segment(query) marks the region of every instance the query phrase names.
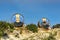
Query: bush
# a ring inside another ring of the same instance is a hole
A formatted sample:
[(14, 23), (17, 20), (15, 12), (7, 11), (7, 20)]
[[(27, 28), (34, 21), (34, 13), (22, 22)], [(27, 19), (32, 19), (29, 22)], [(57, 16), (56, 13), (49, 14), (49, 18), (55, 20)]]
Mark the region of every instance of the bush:
[(2, 36), (5, 31), (6, 30), (11, 29), (9, 30), (13, 30), (14, 27), (13, 24), (7, 23), (9, 22), (1, 21), (0, 22), (0, 38)]
[(14, 28), (14, 24), (12, 23), (10, 24), (9, 22), (7, 25), (11, 32), (13, 32)]
[(55, 28), (60, 28), (60, 24), (56, 24), (55, 26), (54, 24), (52, 28), (54, 29)]
[(4, 32), (0, 30), (0, 38), (3, 36)]
[(33, 32), (33, 33), (38, 32), (38, 27), (34, 24), (30, 24), (26, 26), (27, 29)]

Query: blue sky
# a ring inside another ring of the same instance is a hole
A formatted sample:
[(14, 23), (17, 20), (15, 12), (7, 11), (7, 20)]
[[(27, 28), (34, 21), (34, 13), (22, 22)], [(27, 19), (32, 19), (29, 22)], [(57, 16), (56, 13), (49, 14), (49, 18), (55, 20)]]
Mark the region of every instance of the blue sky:
[(23, 15), (24, 17), (24, 21), (27, 25), (28, 24), (32, 23), (37, 24), (38, 21), (41, 20), (42, 17), (45, 17), (49, 19), (50, 21), (50, 23), (51, 25), (60, 23), (60, 0), (0, 0), (0, 20), (7, 21), (11, 21), (11, 16), (15, 13), (19, 13)]

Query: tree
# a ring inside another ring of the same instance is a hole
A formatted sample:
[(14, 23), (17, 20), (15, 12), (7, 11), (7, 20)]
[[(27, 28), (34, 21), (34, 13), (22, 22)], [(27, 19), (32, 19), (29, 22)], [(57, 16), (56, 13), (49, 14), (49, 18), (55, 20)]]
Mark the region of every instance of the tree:
[(38, 32), (38, 27), (34, 24), (30, 24), (26, 26), (27, 29), (33, 32), (33, 33)]

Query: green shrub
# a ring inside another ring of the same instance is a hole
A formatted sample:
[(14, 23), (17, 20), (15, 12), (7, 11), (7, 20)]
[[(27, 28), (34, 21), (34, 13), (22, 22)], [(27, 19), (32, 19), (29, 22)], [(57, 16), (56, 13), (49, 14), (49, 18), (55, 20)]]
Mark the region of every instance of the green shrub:
[(0, 36), (2, 36), (5, 31), (6, 30), (11, 29), (9, 30), (13, 30), (14, 27), (13, 24), (7, 23), (9, 22), (1, 21), (0, 22)]
[(55, 26), (54, 24), (52, 28), (54, 29), (55, 28), (60, 28), (60, 24), (56, 24)]
[(30, 24), (26, 26), (27, 29), (33, 32), (33, 33), (38, 32), (38, 27), (34, 24)]
[(0, 39), (3, 35), (4, 33), (1, 29), (0, 32)]
[(9, 22), (1, 21), (0, 22), (0, 29), (3, 30), (10, 29), (8, 28), (13, 29), (14, 28), (13, 24), (7, 23)]

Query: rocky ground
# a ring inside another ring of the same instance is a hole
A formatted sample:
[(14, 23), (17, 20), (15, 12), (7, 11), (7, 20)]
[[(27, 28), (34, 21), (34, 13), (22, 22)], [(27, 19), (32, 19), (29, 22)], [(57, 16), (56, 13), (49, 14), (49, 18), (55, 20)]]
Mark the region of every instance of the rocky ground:
[(29, 31), (28, 33), (26, 30), (25, 31), (24, 29), (22, 34), (20, 34), (20, 30), (14, 30), (14, 32), (12, 33), (8, 33), (8, 37), (6, 37), (6, 36), (1, 38), (1, 40), (60, 40), (60, 28), (58, 28), (47, 30), (41, 28), (37, 29), (39, 30), (38, 33), (33, 33)]

